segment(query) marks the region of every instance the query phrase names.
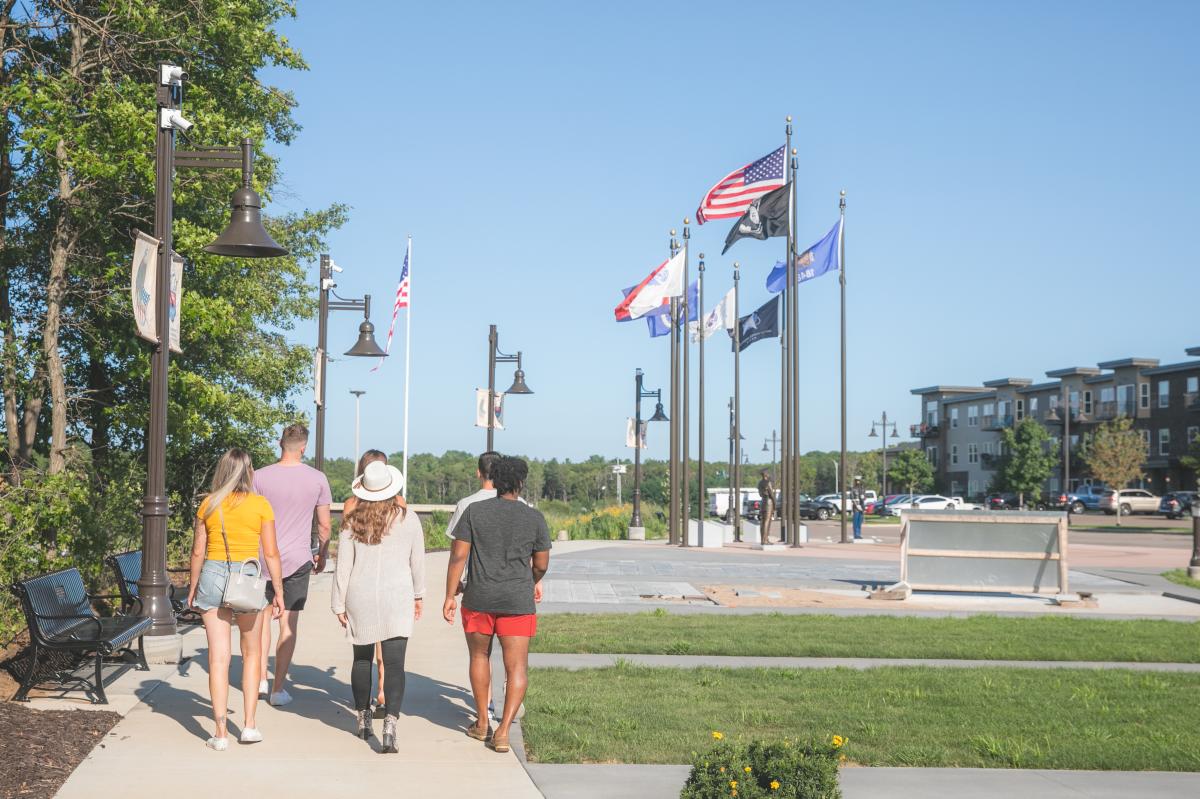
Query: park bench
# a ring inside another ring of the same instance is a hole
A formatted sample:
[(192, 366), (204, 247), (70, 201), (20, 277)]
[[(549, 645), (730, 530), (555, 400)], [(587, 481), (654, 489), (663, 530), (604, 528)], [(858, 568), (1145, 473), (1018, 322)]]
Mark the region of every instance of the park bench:
[[(109, 556), (105, 561), (114, 574), (120, 593), (122, 615), (144, 615), (138, 582), (142, 569), (142, 550), (136, 549)], [(200, 623), (201, 619), (198, 613), (186, 605), (187, 589), (170, 585), (169, 596), (177, 620), (186, 623)], [(187, 573), (189, 569), (176, 569), (168, 568), (169, 573)]]
[[(142, 637), (151, 624), (150, 619), (138, 616), (99, 617), (94, 611), (80, 572), (75, 567), (13, 583), (11, 590), (20, 600), (28, 625), (32, 650), (27, 671), (14, 701), (27, 701), (28, 692), (38, 681), (38, 664), (43, 655), (66, 652), (95, 656), (95, 679), (91, 686), (94, 704), (107, 704), (102, 678), (103, 658), (128, 653), (136, 656), (138, 670), (147, 670)], [(74, 677), (69, 671), (56, 671), (54, 677), (64, 686), (69, 681), (79, 681), (87, 685), (87, 680)], [(135, 653), (129, 646), (136, 637), (138, 647)]]

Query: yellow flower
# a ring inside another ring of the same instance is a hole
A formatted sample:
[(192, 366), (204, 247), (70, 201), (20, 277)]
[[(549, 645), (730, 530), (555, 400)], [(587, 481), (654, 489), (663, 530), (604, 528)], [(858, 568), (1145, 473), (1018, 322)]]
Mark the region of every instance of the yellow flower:
[(731, 796), (734, 797), (738, 796), (738, 792), (736, 788), (731, 790)]
[(845, 744), (846, 739), (839, 735), (834, 735), (832, 738), (832, 744), (835, 748), (839, 748)]
[(778, 780), (773, 780), (769, 785), (772, 790), (778, 790), (781, 784)]
[(721, 766), (719, 770), (720, 772), (721, 773), (725, 773), (726, 769), (724, 766)]
[(723, 733), (716, 731), (711, 731), (711, 735), (714, 740), (722, 740), (724, 737)]
[(844, 762), (848, 759), (846, 757), (844, 754), (840, 755), (839, 756), (839, 762)]
[(730, 787), (734, 789), (736, 789), (738, 784), (739, 783), (735, 780), (731, 780), (733, 781), (730, 781)]
[(751, 767), (749, 766), (745, 766), (744, 768), (744, 772), (746, 773), (750, 773), (751, 771)]

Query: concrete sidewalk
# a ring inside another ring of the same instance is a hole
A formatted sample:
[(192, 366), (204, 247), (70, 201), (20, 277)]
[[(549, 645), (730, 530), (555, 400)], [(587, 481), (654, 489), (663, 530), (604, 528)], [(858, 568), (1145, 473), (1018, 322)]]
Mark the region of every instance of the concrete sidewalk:
[[(378, 755), (378, 737), (367, 743), (354, 737), (350, 684), (351, 648), (329, 607), (330, 572), (313, 578), (307, 610), (303, 612), (289, 689), (296, 701), (281, 709), (259, 702), (258, 725), (266, 740), (258, 745), (239, 746), (234, 739), (226, 752), (212, 752), (203, 745), (212, 729), (204, 632), (196, 629), (184, 636), (185, 655), (194, 655), (156, 684), (156, 674), (139, 673), (145, 702), (134, 707), (69, 778), (58, 796), (89, 798), (118, 786), (123, 797), (200, 797), (281, 795), (291, 797), (407, 795), (420, 796), (479, 794), (500, 799), (534, 799), (541, 796), (514, 754), (497, 754), (463, 733), (470, 720), (466, 649), (460, 626), (449, 627), (440, 616), (441, 585), (448, 555), (438, 552), (427, 556), (428, 605), (408, 647), (406, 693), (398, 731), (399, 755)], [(229, 704), (231, 735), (241, 730), (240, 656), (234, 653)]]

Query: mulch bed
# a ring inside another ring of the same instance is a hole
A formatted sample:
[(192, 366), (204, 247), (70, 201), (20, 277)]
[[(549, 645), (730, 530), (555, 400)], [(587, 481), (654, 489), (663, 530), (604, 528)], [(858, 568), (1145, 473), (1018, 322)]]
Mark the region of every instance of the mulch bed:
[(0, 701), (0, 799), (36, 799), (53, 797), (77, 766), (122, 718), (118, 713), (107, 711), (80, 710), (40, 711), (12, 702)]

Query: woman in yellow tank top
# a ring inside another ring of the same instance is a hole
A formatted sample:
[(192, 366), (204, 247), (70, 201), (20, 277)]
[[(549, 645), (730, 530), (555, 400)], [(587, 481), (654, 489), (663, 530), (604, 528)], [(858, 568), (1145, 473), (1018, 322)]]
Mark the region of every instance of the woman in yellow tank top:
[(256, 709), (258, 698), (258, 676), (261, 671), (261, 628), (263, 614), (256, 612), (237, 613), (220, 605), (230, 573), (241, 570), (245, 561), (259, 558), (260, 547), (275, 590), (272, 614), (277, 618), (283, 610), (281, 565), (276, 536), (273, 510), (265, 498), (253, 492), (253, 469), (249, 453), (234, 447), (222, 456), (214, 472), (210, 494), (202, 503), (196, 519), (191, 564), (191, 586), (187, 604), (201, 611), (209, 646), (209, 684), (216, 731), (205, 745), (220, 752), (228, 747), (226, 720), (231, 652), (231, 629), (235, 621), (240, 633), (245, 717), (240, 739), (243, 743), (261, 742), (262, 736), (256, 726)]

